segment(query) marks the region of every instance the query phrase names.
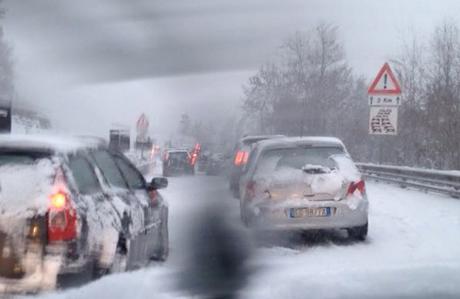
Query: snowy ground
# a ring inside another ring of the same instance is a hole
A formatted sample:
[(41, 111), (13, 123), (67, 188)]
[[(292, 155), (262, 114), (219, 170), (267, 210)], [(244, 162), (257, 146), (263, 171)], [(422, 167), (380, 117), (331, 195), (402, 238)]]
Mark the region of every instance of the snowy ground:
[[(347, 241), (344, 234), (329, 234), (321, 238), (290, 236), (256, 249), (250, 263), (257, 271), (250, 277), (249, 284), (240, 293), (241, 298), (364, 298), (372, 297), (381, 298), (394, 297), (443, 298), (447, 297), (458, 298), (460, 294), (460, 201), (443, 196), (424, 193), (383, 184), (368, 183), (367, 187), (371, 205), (370, 214), (370, 231), (368, 240), (362, 244)], [(189, 248), (187, 231), (209, 202), (221, 202), (226, 206), (230, 221), (238, 222), (238, 204), (228, 193), (225, 178), (198, 176), (192, 177), (171, 178), (169, 187), (164, 193), (170, 204), (171, 257), (163, 264), (152, 264), (149, 268), (130, 273), (109, 276), (82, 287), (39, 296), (46, 299), (61, 298), (189, 298), (186, 293), (177, 290), (177, 278)]]

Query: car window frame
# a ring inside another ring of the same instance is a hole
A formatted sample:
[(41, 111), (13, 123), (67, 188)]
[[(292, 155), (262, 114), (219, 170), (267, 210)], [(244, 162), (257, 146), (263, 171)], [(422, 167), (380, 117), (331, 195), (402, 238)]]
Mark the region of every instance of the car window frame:
[[(128, 186), (128, 188), (134, 191), (137, 190), (146, 190), (147, 188), (147, 181), (146, 181), (144, 176), (135, 165), (133, 165), (131, 161), (125, 157), (120, 153), (116, 152), (111, 153), (114, 158), (115, 163), (117, 167), (122, 175), (125, 181)], [(131, 169), (137, 174), (143, 183), (143, 184), (142, 188), (132, 188), (130, 185), (128, 177), (126, 175), (118, 163), (120, 163), (116, 160), (119, 160), (123, 162)]]
[[(123, 190), (127, 191), (131, 191), (131, 190), (122, 172), (118, 166), (115, 159), (113, 155), (113, 151), (109, 149), (100, 149), (100, 148), (94, 150), (90, 152), (90, 156), (95, 165), (99, 170), (104, 180), (104, 182), (110, 189), (114, 189), (114, 188)], [(114, 161), (115, 167), (120, 174), (121, 177), (124, 184), (124, 187), (114, 185), (108, 180), (107, 175), (97, 161), (95, 154), (98, 152), (103, 152), (107, 153), (109, 157)]]
[[(66, 163), (66, 167), (72, 176), (73, 184), (73, 188), (79, 195), (84, 196), (91, 196), (101, 194), (103, 193), (103, 187), (101, 183), (100, 179), (96, 171), (95, 167), (98, 167), (93, 162), (87, 152), (83, 152), (79, 151), (78, 152), (67, 154), (65, 158)], [(71, 159), (75, 157), (76, 157), (80, 158), (86, 162), (89, 166), (91, 172), (94, 177), (98, 187), (98, 190), (88, 194), (82, 193), (79, 187), (72, 168), (70, 165), (71, 161)], [(69, 181), (68, 177), (67, 176), (67, 181)]]

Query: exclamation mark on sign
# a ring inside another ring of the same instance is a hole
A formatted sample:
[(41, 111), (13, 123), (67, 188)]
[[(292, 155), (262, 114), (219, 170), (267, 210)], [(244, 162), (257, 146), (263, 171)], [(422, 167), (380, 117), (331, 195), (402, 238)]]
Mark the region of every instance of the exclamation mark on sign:
[(384, 89), (387, 89), (387, 74), (384, 74)]

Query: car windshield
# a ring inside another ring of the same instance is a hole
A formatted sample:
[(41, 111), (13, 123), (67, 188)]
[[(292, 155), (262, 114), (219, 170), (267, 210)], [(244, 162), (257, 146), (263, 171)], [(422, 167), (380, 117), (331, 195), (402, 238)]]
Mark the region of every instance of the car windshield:
[(33, 164), (38, 160), (47, 157), (48, 155), (43, 153), (35, 152), (22, 152), (19, 150), (12, 150), (4, 151), (0, 150), (0, 167), (6, 165), (29, 165)]
[(180, 161), (186, 161), (188, 158), (188, 153), (184, 152), (173, 152), (169, 153), (169, 160)]

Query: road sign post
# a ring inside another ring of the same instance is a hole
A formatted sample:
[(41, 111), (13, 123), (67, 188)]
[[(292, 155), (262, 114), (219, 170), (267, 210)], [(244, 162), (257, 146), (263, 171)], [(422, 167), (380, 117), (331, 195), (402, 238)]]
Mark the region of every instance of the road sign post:
[(149, 122), (145, 114), (143, 112), (138, 119), (136, 123), (137, 136), (136, 137), (136, 147), (141, 147), (141, 156), (142, 160), (144, 157), (143, 152), (144, 154), (144, 148), (149, 142), (148, 138), (147, 140), (147, 135), (149, 126)]
[[(378, 73), (376, 77), (373, 81), (368, 90), (368, 103), (370, 107), (369, 120), (369, 134), (375, 135), (386, 136), (384, 135), (394, 136), (398, 134), (398, 108), (402, 103), (401, 89), (400, 85), (393, 73), (388, 63), (385, 63)], [(382, 136), (379, 139), (379, 162), (382, 163)]]

